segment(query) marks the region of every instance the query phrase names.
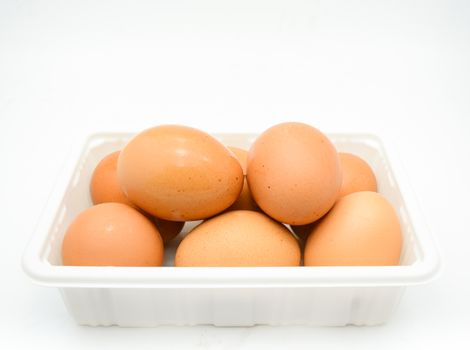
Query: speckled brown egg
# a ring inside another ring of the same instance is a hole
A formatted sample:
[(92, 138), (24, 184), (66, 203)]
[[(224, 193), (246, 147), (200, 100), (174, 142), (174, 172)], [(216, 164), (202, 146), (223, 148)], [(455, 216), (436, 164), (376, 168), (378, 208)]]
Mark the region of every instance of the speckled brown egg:
[(240, 148), (229, 146), (228, 148), (232, 151), (240, 163), (243, 171), (244, 179), (242, 191), (237, 199), (234, 204), (227, 209), (229, 210), (259, 210), (259, 208), (256, 204), (252, 197), (246, 178), (246, 167), (247, 163), (248, 151)]
[(247, 179), (253, 198), (262, 210), (273, 218), (281, 222), (294, 225), (301, 225), (313, 222), (323, 216), (332, 207), (338, 196), (341, 184), (341, 171), (338, 155), (335, 148), (326, 136), (314, 127), (301, 123), (290, 122), (276, 125), (268, 129), (256, 139), (249, 152), (247, 166)]
[(298, 242), (286, 227), (259, 212), (244, 210), (230, 211), (205, 221), (193, 229), (182, 241), (177, 249), (175, 260), (175, 266), (197, 266), (202, 267), (207, 266), (218, 267), (241, 266), (299, 266), (301, 254)]
[(373, 171), (367, 162), (358, 156), (348, 153), (341, 153), (340, 151), (339, 156), (343, 175), (340, 193), (341, 197), (354, 192), (365, 191), (377, 191), (377, 185), (376, 178)]
[(190, 127), (171, 125), (165, 125), (148, 129), (135, 136), (122, 150), (118, 162), (118, 176), (121, 186), (130, 200), (145, 211), (159, 218), (174, 221), (198, 220), (210, 217), (226, 209), (235, 202), (241, 191), (243, 184), (243, 172), (237, 159), (226, 147), (213, 137), (206, 133)]
[(109, 202), (116, 202), (134, 206), (129, 200), (122, 190), (119, 183), (117, 175), (117, 163), (120, 151), (116, 151), (104, 157), (97, 165), (93, 173), (90, 185), (90, 192), (93, 204), (97, 204)]
[(102, 203), (84, 210), (75, 218), (68, 228), (65, 234), (62, 247), (63, 265), (82, 266), (162, 266), (164, 253), (162, 239), (159, 232), (150, 220), (134, 208), (121, 203)]
[(402, 240), (399, 218), (391, 204), (381, 195), (375, 192), (356, 192), (340, 198), (330, 212), (320, 220), (308, 237), (305, 247), (304, 256), (304, 265), (311, 266), (386, 265), (398, 265), (400, 259)]

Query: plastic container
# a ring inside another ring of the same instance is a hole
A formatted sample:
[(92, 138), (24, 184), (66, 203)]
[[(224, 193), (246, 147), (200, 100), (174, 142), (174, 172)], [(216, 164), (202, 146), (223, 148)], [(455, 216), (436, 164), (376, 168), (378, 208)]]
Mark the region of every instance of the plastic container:
[[(133, 134), (105, 133), (92, 135), (81, 149), (74, 150), (55, 188), (23, 258), (23, 266), (26, 273), (39, 284), (58, 288), (70, 313), (79, 325), (114, 325), (136, 327), (148, 327), (166, 324), (179, 325), (211, 324), (219, 326), (279, 325), (296, 324), (332, 326), (349, 325), (375, 325), (385, 322), (397, 306), (406, 286), (427, 282), (435, 276), (439, 268), (439, 256), (402, 171), (393, 155), (386, 155), (381, 142), (375, 136), (356, 134), (329, 135), (339, 151), (351, 151), (367, 160), (377, 175), (379, 191), (391, 201), (400, 216), (404, 241), (400, 266), (304, 267), (210, 268), (176, 268), (171, 266), (178, 241), (166, 248), (165, 267), (80, 267), (62, 266), (60, 250), (64, 232), (73, 218), (82, 210), (90, 206), (89, 183), (93, 169), (103, 156), (121, 148)], [(255, 136), (251, 134), (220, 134), (215, 136), (228, 145), (248, 148)], [(195, 223), (187, 223), (184, 232), (188, 231)]]

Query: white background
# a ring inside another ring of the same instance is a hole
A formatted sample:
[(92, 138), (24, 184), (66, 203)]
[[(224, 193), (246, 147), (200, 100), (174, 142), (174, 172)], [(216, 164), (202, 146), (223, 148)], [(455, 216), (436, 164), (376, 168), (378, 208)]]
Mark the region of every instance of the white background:
[[(470, 163), (470, 3), (465, 1), (259, 1), (255, 0), (221, 1), (6, 1), (0, 2), (0, 349), (95, 349), (112, 348), (164, 349), (168, 348), (227, 349), (295, 348), (398, 349), (470, 347), (470, 233), (469, 229)], [(91, 328), (76, 326), (68, 315), (56, 290), (33, 285), (21, 271), (20, 258), (73, 140), (93, 132), (120, 129), (136, 130), (162, 123), (181, 123), (212, 131), (260, 131), (280, 121), (303, 120), (327, 132), (352, 131), (371, 132), (393, 141), (440, 248), (445, 265), (441, 277), (430, 284), (409, 288), (393, 318), (384, 326), (331, 328), (258, 326), (253, 328), (161, 327), (150, 329)]]

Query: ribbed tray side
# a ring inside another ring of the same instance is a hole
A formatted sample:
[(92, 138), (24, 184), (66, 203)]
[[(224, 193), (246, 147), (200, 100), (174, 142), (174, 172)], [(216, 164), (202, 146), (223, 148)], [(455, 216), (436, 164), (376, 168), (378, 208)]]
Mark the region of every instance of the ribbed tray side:
[(398, 304), (405, 287), (319, 287), (315, 288), (275, 288), (203, 289), (139, 289), (125, 288), (121, 289), (79, 288), (62, 288), (61, 293), (67, 308), (78, 324), (96, 326), (151, 327), (161, 325), (185, 325), (208, 324), (219, 326), (250, 326), (258, 324), (271, 325), (285, 325), (304, 324), (320, 326), (367, 325), (376, 325), (386, 322)]

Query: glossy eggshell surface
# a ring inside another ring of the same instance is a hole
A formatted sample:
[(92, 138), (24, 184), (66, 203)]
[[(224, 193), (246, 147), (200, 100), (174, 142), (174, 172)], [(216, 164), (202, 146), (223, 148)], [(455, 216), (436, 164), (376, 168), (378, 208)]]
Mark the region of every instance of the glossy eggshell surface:
[(118, 161), (118, 177), (122, 187), (130, 200), (145, 211), (159, 218), (174, 221), (198, 220), (212, 216), (226, 209), (235, 202), (241, 191), (243, 184), (243, 174), (240, 164), (233, 154), (215, 138), (204, 132), (193, 128), (173, 125), (166, 125), (148, 129), (137, 135), (124, 147)]
[(315, 227), (308, 237), (304, 253), (304, 265), (309, 266), (344, 266), (355, 265), (359, 266), (372, 265), (398, 265), (400, 259), (402, 240), (400, 224), (397, 214), (391, 204), (381, 195), (375, 192), (356, 192), (339, 199), (333, 208)]
[(312, 126), (294, 122), (279, 124), (268, 129), (258, 137), (250, 149), (248, 157), (247, 170), (247, 179), (253, 198), (262, 210), (273, 218), (281, 222), (294, 225), (301, 225), (313, 222), (321, 217), (332, 207), (338, 196), (341, 184), (341, 172), (338, 155), (335, 148), (326, 136)]
[(343, 178), (340, 193), (340, 197), (344, 196), (351, 193), (362, 191), (377, 191), (377, 183), (375, 175), (373, 171), (366, 161), (355, 155), (348, 153), (339, 153), (339, 155)]
[(301, 254), (298, 242), (286, 227), (273, 220), (264, 214), (253, 211), (241, 210), (227, 212), (206, 221), (194, 228), (182, 241), (177, 250), (175, 260), (175, 266), (196, 266), (201, 267), (210, 266), (214, 267), (247, 266), (299, 266)]
[(120, 151), (116, 151), (103, 158), (96, 167), (93, 173), (90, 185), (90, 191), (93, 204), (99, 204), (109, 202), (117, 202), (133, 206), (133, 205), (122, 190), (117, 175), (117, 163)]
[(87, 209), (80, 213), (69, 226), (64, 238), (62, 249), (63, 264), (75, 266), (158, 266), (162, 265), (164, 255), (162, 238), (152, 222), (138, 211), (129, 206), (119, 203), (103, 203)]

